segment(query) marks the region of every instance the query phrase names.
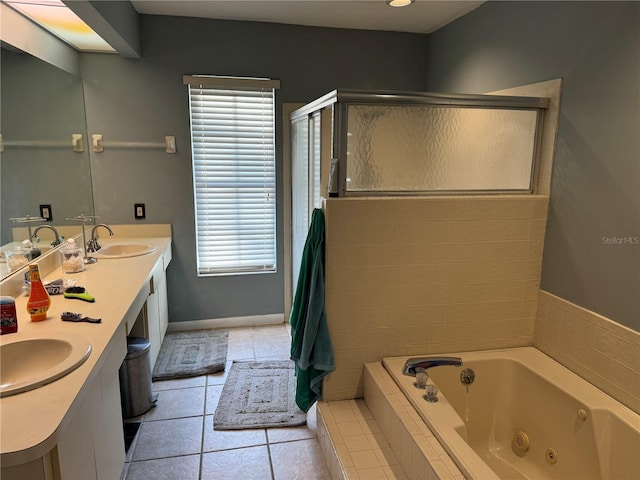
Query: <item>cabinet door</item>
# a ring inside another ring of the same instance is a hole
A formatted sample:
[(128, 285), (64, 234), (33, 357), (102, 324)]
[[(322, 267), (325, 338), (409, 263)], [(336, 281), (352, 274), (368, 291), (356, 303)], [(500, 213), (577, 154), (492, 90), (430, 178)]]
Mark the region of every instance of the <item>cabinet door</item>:
[(119, 479), (125, 459), (123, 423), (120, 396), (119, 369), (126, 354), (126, 339), (122, 330), (112, 341), (112, 349), (101, 370), (99, 379), (102, 393), (100, 405), (94, 415), (93, 441), (95, 448), (95, 460), (98, 479), (108, 480)]
[(62, 434), (55, 450), (54, 462), (59, 473), (55, 478), (62, 480), (119, 480), (125, 459), (124, 442), (118, 370), (126, 354), (126, 341), (124, 329), (119, 331), (112, 339), (108, 347), (108, 352), (98, 376), (92, 383), (85, 397), (78, 406), (69, 425)]
[(98, 381), (94, 381), (82, 402), (78, 407), (69, 425), (63, 432), (55, 450), (57, 454), (57, 465), (59, 472), (58, 478), (62, 480), (97, 480), (94, 443), (92, 440), (94, 419), (95, 414), (100, 415), (100, 412), (96, 412), (96, 406), (101, 405), (101, 398), (100, 385)]
[(161, 276), (159, 276), (157, 283), (157, 291), (159, 314), (160, 342), (162, 342), (168, 327), (169, 320), (168, 309), (168, 299), (167, 288), (166, 271), (163, 271)]
[(149, 354), (151, 371), (153, 369), (161, 346), (160, 329), (159, 325), (160, 321), (159, 317), (158, 296), (156, 289), (156, 284), (155, 280), (152, 280), (153, 286), (152, 284), (151, 292), (147, 299), (146, 307), (147, 317), (147, 327), (148, 337), (150, 344), (150, 350)]
[(167, 297), (166, 274), (163, 268), (162, 262), (158, 262), (153, 271), (150, 287), (150, 293), (147, 299), (146, 307), (147, 315), (147, 326), (148, 338), (150, 342), (150, 355), (151, 369), (153, 369), (168, 325), (168, 310)]

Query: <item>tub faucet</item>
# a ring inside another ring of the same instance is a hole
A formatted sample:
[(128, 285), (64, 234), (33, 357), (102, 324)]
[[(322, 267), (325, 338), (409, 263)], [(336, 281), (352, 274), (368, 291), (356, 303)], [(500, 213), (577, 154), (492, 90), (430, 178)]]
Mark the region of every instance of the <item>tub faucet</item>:
[(44, 228), (52, 230), (54, 234), (55, 238), (53, 242), (51, 244), (52, 248), (62, 243), (58, 232), (56, 228), (52, 226), (48, 225), (40, 225), (34, 230), (31, 236), (31, 238), (36, 238), (39, 231)]
[(108, 230), (110, 236), (114, 236), (114, 233), (110, 227), (106, 224), (102, 223), (103, 224), (98, 224), (92, 227), (91, 232), (91, 237), (87, 244), (87, 252), (95, 252), (100, 251), (101, 247), (98, 242), (98, 238), (97, 231), (98, 227), (103, 227)]
[(416, 376), (416, 373), (420, 370), (424, 371), (430, 368), (438, 366), (450, 365), (460, 367), (463, 363), (461, 357), (450, 357), (444, 356), (442, 357), (417, 357), (408, 359), (403, 368), (403, 374), (409, 376)]

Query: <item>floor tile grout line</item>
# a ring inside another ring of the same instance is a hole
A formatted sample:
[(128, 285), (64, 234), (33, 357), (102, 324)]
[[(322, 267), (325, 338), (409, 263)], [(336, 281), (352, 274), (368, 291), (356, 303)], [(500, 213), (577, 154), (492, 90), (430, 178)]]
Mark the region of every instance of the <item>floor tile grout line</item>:
[(205, 385), (202, 420), (202, 430), (200, 447), (199, 460), (199, 465), (198, 480), (204, 480), (202, 477), (203, 473), (204, 459), (204, 455), (206, 432), (207, 424), (206, 426), (207, 414), (206, 416), (207, 408), (207, 390), (209, 386), (209, 376), (205, 375), (204, 381)]
[(162, 460), (166, 459), (170, 459), (186, 457), (194, 456), (198, 455), (200, 457), (201, 453), (194, 452), (194, 453), (179, 454), (169, 455), (162, 457), (154, 457), (141, 459), (129, 462), (127, 463), (132, 464), (136, 464), (145, 462)]
[(268, 455), (270, 471), (272, 480), (275, 480), (275, 475), (271, 453), (271, 449), (268, 440), (268, 436), (265, 428), (265, 436), (267, 440), (267, 442), (266, 446)]
[[(199, 467), (198, 480), (204, 480), (202, 477), (203, 468), (204, 460), (204, 445), (206, 433), (206, 415), (202, 415), (202, 428), (201, 443), (199, 455)], [(206, 407), (206, 395), (205, 397), (205, 409)]]
[(194, 385), (182, 387), (173, 388), (161, 389), (153, 389), (151, 390), (155, 390), (154, 394), (155, 393), (165, 392), (179, 390), (185, 390), (199, 388), (205, 388), (207, 385), (205, 379), (205, 384), (203, 385)]

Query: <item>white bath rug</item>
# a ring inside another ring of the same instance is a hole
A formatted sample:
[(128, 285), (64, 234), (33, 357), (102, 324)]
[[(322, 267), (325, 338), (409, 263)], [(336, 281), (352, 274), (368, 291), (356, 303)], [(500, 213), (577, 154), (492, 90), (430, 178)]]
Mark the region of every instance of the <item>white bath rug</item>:
[(214, 430), (230, 430), (252, 428), (263, 428), (293, 426), (298, 426), (306, 424), (306, 414), (298, 408), (295, 402), (295, 385), (294, 364), (292, 360), (284, 361), (240, 362), (234, 361), (228, 373), (214, 417)]
[(202, 330), (198, 331), (166, 333), (152, 375), (154, 381), (197, 376), (213, 373), (224, 370), (227, 356), (228, 336), (228, 331)]

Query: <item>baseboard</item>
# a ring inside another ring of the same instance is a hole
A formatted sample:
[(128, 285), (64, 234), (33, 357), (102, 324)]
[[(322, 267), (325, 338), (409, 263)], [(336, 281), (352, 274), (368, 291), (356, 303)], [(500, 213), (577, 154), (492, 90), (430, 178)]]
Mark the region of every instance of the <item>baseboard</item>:
[(170, 332), (195, 330), (220, 328), (243, 327), (264, 325), (281, 324), (285, 322), (283, 312), (278, 314), (259, 315), (249, 316), (212, 319), (208, 319), (193, 321), (171, 322), (168, 325), (167, 331)]

